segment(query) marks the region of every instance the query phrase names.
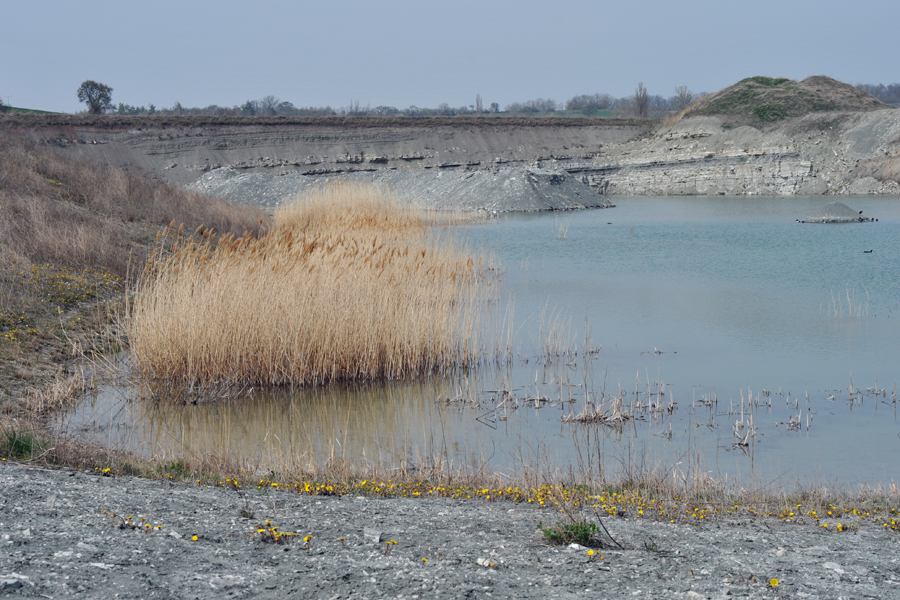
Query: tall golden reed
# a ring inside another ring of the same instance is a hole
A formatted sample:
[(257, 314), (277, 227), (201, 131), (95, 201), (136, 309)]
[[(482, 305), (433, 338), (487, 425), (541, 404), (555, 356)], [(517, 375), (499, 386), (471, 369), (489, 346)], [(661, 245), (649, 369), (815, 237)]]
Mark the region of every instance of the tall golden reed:
[(492, 273), (488, 258), (474, 254), (449, 234), (430, 227), (427, 213), (404, 208), (383, 188), (341, 183), (316, 190), (277, 212), (270, 230), (260, 238), (221, 236), (199, 229), (193, 237), (174, 237), (171, 229), (163, 233), (161, 246), (137, 284), (127, 326), (131, 349), (144, 376), (189, 387), (225, 384), (254, 385), (320, 385), (331, 381), (397, 379), (469, 366), (480, 357), (482, 302), (491, 283), (485, 274)]

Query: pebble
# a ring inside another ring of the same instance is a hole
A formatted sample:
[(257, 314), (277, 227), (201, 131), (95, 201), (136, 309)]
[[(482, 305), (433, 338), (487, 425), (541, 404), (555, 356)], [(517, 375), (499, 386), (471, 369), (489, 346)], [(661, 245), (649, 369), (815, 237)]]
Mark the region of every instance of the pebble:
[(366, 527), (363, 531), (365, 539), (370, 542), (375, 543), (379, 543), (387, 541), (386, 537), (384, 535), (381, 531), (372, 528)]

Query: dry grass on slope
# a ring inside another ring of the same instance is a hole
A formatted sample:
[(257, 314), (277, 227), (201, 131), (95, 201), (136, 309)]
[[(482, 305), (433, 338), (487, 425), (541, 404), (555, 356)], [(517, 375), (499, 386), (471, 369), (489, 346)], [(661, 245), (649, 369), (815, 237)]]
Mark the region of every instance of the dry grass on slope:
[(471, 252), (446, 232), (435, 232), (424, 213), (403, 209), (394, 198), (379, 188), (345, 184), (320, 189), (276, 213), (271, 230), (263, 237), (204, 234), (202, 242), (176, 240), (173, 249), (163, 251), (171, 231), (165, 233), (159, 251), (138, 284), (128, 326), (130, 345), (143, 373), (151, 379), (188, 387), (222, 384), (253, 385), (317, 385), (334, 381), (396, 379), (464, 367), (479, 357), (481, 301), (488, 284), (489, 260)]
[(262, 212), (252, 208), (235, 206), (226, 202), (183, 190), (105, 165), (72, 159), (23, 137), (0, 133), (0, 245), (32, 261), (46, 261), (59, 265), (100, 267), (120, 276), (125, 275), (130, 251), (135, 250), (130, 233), (122, 223), (143, 222), (156, 228), (173, 220), (193, 228), (202, 225), (224, 232), (242, 233), (247, 230), (259, 231)]

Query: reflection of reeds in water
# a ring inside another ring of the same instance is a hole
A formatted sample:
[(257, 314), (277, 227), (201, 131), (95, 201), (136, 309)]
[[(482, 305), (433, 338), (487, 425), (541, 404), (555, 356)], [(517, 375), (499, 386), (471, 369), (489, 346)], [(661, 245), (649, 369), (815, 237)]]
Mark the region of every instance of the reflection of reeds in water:
[(319, 473), (329, 477), (370, 476), (377, 472), (383, 477), (419, 476), (433, 478), (479, 473), (487, 476), (485, 451), (492, 446), (492, 430), (461, 412), (465, 409), (449, 398), (459, 396), (461, 388), (476, 390), (481, 386), (475, 373), (461, 379), (429, 378), (413, 382), (331, 385), (301, 390), (283, 388), (245, 393), (228, 401), (191, 404), (152, 401), (143, 394), (132, 395), (124, 390), (106, 389), (95, 402), (82, 406), (65, 427), (72, 430), (89, 429), (85, 441), (162, 462), (182, 461), (197, 468), (215, 468), (227, 473), (277, 473), (284, 478), (294, 478), (302, 474)]
[(141, 424), (140, 444), (155, 455), (196, 457), (209, 453), (225, 458), (231, 464), (284, 472), (313, 469), (319, 466), (344, 462), (397, 466), (409, 460), (415, 452), (431, 452), (435, 444), (434, 435), (435, 417), (432, 403), (420, 402), (417, 398), (437, 396), (443, 388), (437, 382), (415, 384), (341, 387), (330, 386), (302, 391), (277, 391), (255, 395), (237, 402), (190, 405), (139, 402), (134, 404), (135, 421)]
[(467, 249), (449, 233), (429, 229), (429, 214), (403, 209), (393, 197), (381, 189), (348, 184), (323, 188), (276, 212), (273, 228), (261, 238), (216, 236), (202, 231), (202, 238), (178, 238), (171, 250), (158, 252), (137, 285), (128, 323), (130, 345), (143, 373), (153, 379), (193, 386), (224, 382), (257, 385), (319, 385), (330, 381), (396, 379), (466, 367), (479, 360), (495, 341), (485, 339), (482, 315), (494, 268), (490, 260)]
[(555, 225), (558, 239), (564, 240), (568, 240), (569, 224), (567, 219), (561, 222), (557, 216), (555, 220)]
[(831, 292), (830, 305), (827, 301), (820, 304), (820, 316), (824, 315), (829, 316), (835, 319), (841, 319), (845, 318), (856, 319), (869, 316), (869, 290), (865, 289), (866, 300), (857, 300), (855, 291), (848, 286), (847, 287), (844, 294), (840, 294), (835, 295), (834, 291)]
[(538, 350), (538, 360), (545, 364), (560, 363), (569, 363), (577, 353), (577, 346), (576, 339), (572, 331), (570, 318), (562, 312), (555, 310), (549, 310), (549, 306), (545, 305), (539, 316), (538, 327), (538, 340), (534, 345)]
[[(634, 389), (593, 384), (594, 356), (579, 349), (574, 363), (534, 364), (533, 383), (524, 384), (509, 367), (480, 369), (458, 378), (428, 378), (420, 381), (326, 386), (291, 391), (285, 388), (252, 392), (215, 403), (181, 404), (154, 401), (154, 394), (116, 399), (104, 391), (93, 406), (81, 406), (67, 429), (88, 431), (87, 441), (167, 463), (181, 461), (192, 469), (249, 477), (271, 476), (281, 481), (368, 479), (374, 477), (396, 481), (406, 479), (446, 482), (505, 481), (535, 487), (548, 483), (640, 488), (660, 497), (684, 492), (716, 495), (749, 484), (772, 470), (758, 467), (763, 458), (779, 464), (784, 457), (765, 453), (770, 444), (759, 446), (759, 438), (781, 428), (787, 438), (810, 434), (815, 405), (809, 396), (804, 400), (785, 392), (751, 391), (723, 402), (714, 389), (677, 407), (670, 384), (645, 374), (635, 376)], [(838, 400), (861, 411), (865, 400), (887, 403), (888, 391), (879, 386), (856, 388), (851, 378), (849, 387), (821, 400), (831, 405)], [(718, 447), (732, 453), (727, 460), (718, 454)]]

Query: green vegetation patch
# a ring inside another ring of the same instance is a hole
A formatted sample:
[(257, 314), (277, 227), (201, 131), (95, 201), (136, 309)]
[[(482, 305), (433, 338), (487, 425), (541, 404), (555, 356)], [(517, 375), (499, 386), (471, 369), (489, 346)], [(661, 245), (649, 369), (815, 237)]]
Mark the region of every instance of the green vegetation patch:
[(35, 437), (33, 434), (10, 427), (4, 430), (0, 436), (0, 454), (4, 459), (8, 458), (21, 461), (30, 460), (46, 452), (50, 445), (48, 441)]
[(782, 85), (791, 81), (790, 79), (784, 78), (773, 78), (762, 76), (754, 76), (742, 80), (737, 84), (754, 84), (766, 87), (777, 87)]
[(42, 302), (55, 307), (70, 307), (82, 302), (99, 299), (107, 292), (121, 289), (121, 279), (103, 269), (86, 267), (79, 270), (64, 266), (46, 264), (32, 264), (29, 271), (22, 271), (18, 273), (24, 280), (30, 292)]
[(62, 114), (56, 112), (33, 109), (18, 107), (8, 106), (4, 106), (0, 112), (5, 112), (11, 114), (15, 113), (24, 114), (40, 114), (47, 115)]
[(790, 116), (784, 108), (776, 105), (762, 105), (764, 106), (753, 107), (751, 110), (758, 120), (764, 122), (774, 122), (786, 118)]
[(596, 547), (600, 546), (599, 536), (600, 532), (596, 524), (583, 520), (574, 520), (567, 523), (558, 522), (550, 527), (544, 528), (543, 523), (538, 523), (538, 528), (543, 534), (545, 541), (552, 545), (568, 545), (574, 543), (587, 547)]

